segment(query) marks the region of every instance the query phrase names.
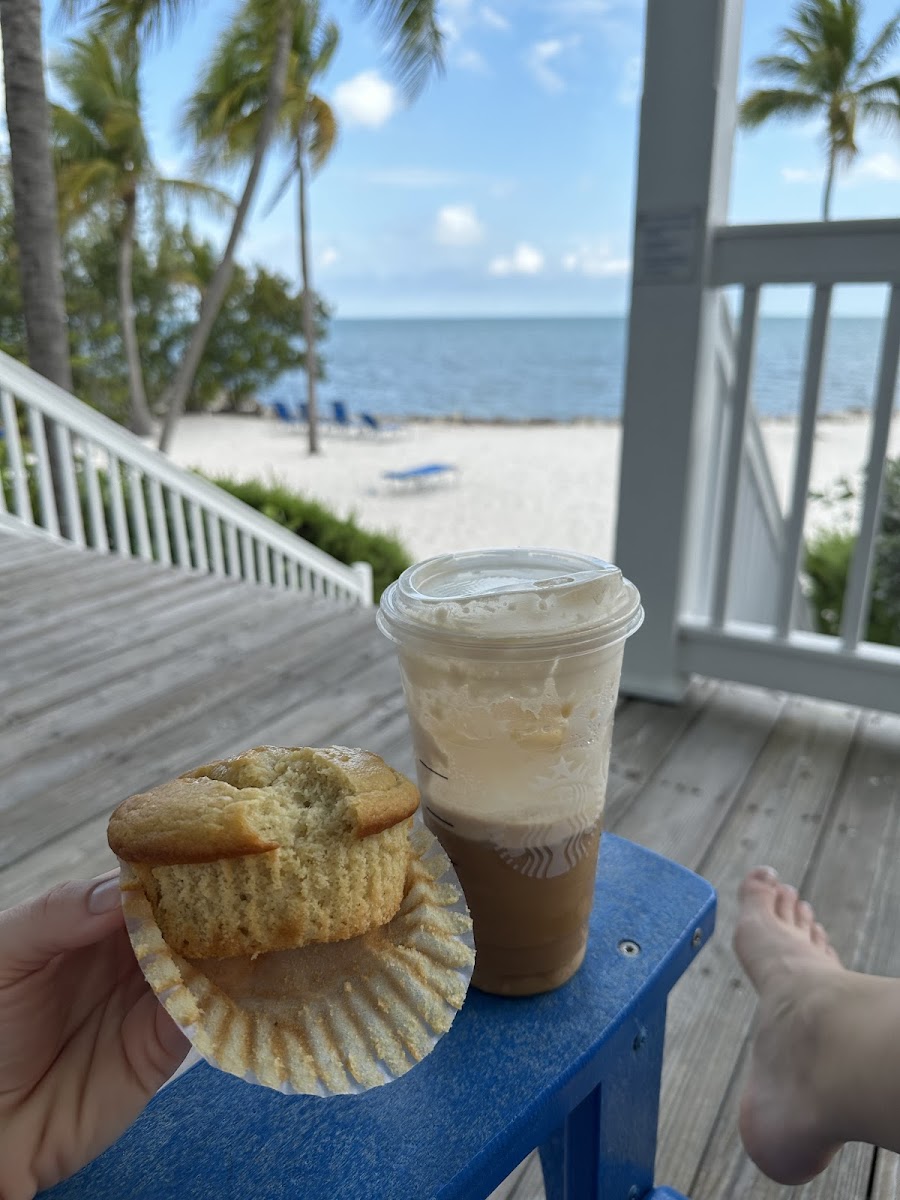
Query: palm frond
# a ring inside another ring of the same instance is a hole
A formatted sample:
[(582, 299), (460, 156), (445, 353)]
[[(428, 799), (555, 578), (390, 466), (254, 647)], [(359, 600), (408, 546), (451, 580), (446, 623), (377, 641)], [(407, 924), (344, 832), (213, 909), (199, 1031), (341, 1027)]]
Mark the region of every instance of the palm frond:
[(875, 81), (858, 90), (859, 108), (860, 114), (882, 131), (886, 133), (897, 132), (900, 128), (900, 76), (894, 76)]
[(823, 98), (816, 93), (786, 89), (759, 89), (749, 94), (740, 105), (739, 118), (742, 125), (749, 128), (755, 128), (771, 118), (786, 118), (821, 113), (825, 107)]
[(900, 74), (896, 74), (873, 80), (857, 88), (855, 94), (859, 97), (874, 100), (881, 100), (896, 103), (900, 100)]
[(795, 86), (806, 82), (809, 69), (809, 64), (787, 55), (769, 55), (759, 57), (754, 61), (754, 66), (761, 75), (791, 83)]
[(887, 58), (900, 41), (900, 12), (889, 20), (885, 24), (856, 63), (855, 78), (859, 81), (863, 81), (871, 74), (882, 68)]
[(59, 193), (61, 213), (73, 217), (81, 216), (99, 203), (107, 204), (118, 199), (118, 176), (111, 164), (104, 160), (91, 161), (65, 164), (57, 170), (57, 184)]
[(217, 215), (224, 215), (234, 209), (234, 202), (231, 196), (223, 190), (197, 180), (157, 177), (153, 182), (153, 186), (161, 195), (176, 199), (186, 204), (200, 202)]
[(97, 134), (94, 128), (79, 114), (59, 105), (51, 105), (51, 131), (53, 143), (54, 155), (58, 163), (81, 162), (104, 157), (107, 151), (106, 144)]
[(321, 27), (319, 37), (314, 49), (315, 75), (324, 74), (329, 68), (340, 43), (340, 30), (338, 24), (331, 18)]
[(193, 7), (194, 0), (59, 0), (58, 17), (69, 21), (87, 15), (91, 22), (106, 32), (128, 30), (134, 33), (139, 33), (147, 40), (157, 40), (172, 35)]
[(363, 11), (374, 16), (385, 43), (389, 59), (403, 89), (411, 99), (422, 91), (432, 72), (440, 72), (443, 68), (444, 37), (437, 19), (438, 0), (360, 0)]
[(309, 156), (310, 165), (313, 172), (320, 170), (332, 153), (338, 141), (339, 127), (336, 114), (327, 101), (316, 95), (309, 97), (306, 125), (308, 136), (306, 149)]

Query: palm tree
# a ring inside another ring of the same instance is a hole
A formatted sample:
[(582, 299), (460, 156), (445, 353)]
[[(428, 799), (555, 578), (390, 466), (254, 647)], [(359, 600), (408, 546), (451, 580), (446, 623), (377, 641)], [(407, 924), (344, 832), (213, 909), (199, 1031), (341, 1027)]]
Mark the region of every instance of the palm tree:
[(743, 125), (756, 128), (771, 118), (822, 116), (826, 123), (825, 136), (827, 165), (822, 207), (823, 220), (829, 220), (833, 187), (838, 167), (850, 164), (859, 152), (856, 137), (858, 121), (869, 120), (900, 129), (900, 75), (879, 75), (900, 37), (900, 11), (887, 21), (868, 46), (862, 36), (863, 0), (800, 0), (793, 12), (793, 23), (782, 28), (779, 35), (781, 53), (760, 57), (755, 64), (759, 72), (780, 86), (755, 90), (741, 103), (740, 116)]
[(71, 106), (54, 105), (53, 118), (58, 184), (64, 224), (82, 218), (98, 206), (108, 211), (118, 244), (118, 290), (121, 330), (128, 376), (130, 404), (129, 425), (137, 434), (150, 435), (155, 430), (147, 401), (136, 328), (132, 273), (138, 205), (141, 194), (150, 190), (159, 202), (166, 194), (189, 200), (198, 197), (220, 206), (230, 203), (222, 193), (191, 180), (162, 178), (155, 171), (143, 127), (139, 78), (140, 57), (137, 39), (127, 32), (114, 39), (95, 30), (69, 43), (53, 71)]
[[(221, 261), (203, 296), (194, 331), (164, 398), (166, 416), (159, 442), (160, 450), (167, 451), (184, 406), (214, 321), (223, 302), (234, 266), (234, 257), (259, 180), (264, 161), (282, 106), (287, 79), (293, 10), (306, 0), (258, 0), (268, 12), (272, 31), (272, 53), (265, 108), (243, 191), (235, 209), (231, 229)], [(441, 68), (443, 39), (437, 18), (438, 0), (361, 0), (362, 8), (377, 20), (396, 75), (409, 96), (414, 97), (423, 87), (432, 70)], [(96, 17), (120, 29), (123, 23), (149, 33), (173, 25), (190, 6), (192, 0), (94, 0), (61, 0), (61, 10), (68, 15), (76, 15), (89, 6)]]
[[(315, 304), (308, 250), (308, 177), (325, 163), (337, 143), (338, 129), (336, 116), (327, 102), (311, 90), (316, 78), (326, 71), (339, 44), (339, 31), (335, 21), (323, 21), (319, 0), (308, 0), (294, 9), (287, 81), (277, 129), (277, 139), (287, 143), (291, 163), (275, 198), (279, 199), (296, 173), (298, 184), (298, 213), (309, 442), (310, 454), (319, 452), (316, 394), (317, 364), (315, 344)], [(265, 3), (260, 0), (250, 0), (219, 44), (217, 55), (186, 109), (185, 126), (202, 147), (204, 164), (250, 160), (265, 111), (267, 83), (271, 70), (271, 33)]]
[[(9, 136), (15, 227), (29, 364), (39, 373), (70, 392), (72, 387), (55, 178), (50, 147), (49, 116), (43, 70), (40, 0), (0, 0), (0, 30), (2, 34), (7, 123)], [(74, 533), (68, 526), (62, 492), (62, 471), (58, 468), (56, 439), (48, 427), (48, 447), (60, 519), (65, 533)]]

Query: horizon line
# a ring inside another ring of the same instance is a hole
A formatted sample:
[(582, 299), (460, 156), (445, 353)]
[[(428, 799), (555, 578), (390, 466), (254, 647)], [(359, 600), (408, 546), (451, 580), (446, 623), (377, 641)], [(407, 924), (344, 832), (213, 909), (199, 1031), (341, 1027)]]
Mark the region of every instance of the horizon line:
[[(375, 313), (350, 315), (336, 314), (331, 317), (332, 322), (349, 321), (481, 321), (538, 320), (542, 321), (559, 320), (622, 320), (628, 318), (629, 312), (590, 313), (401, 313), (379, 314)], [(884, 310), (868, 312), (855, 312), (835, 311), (830, 314), (831, 319), (884, 319)], [(761, 311), (759, 317), (764, 318), (810, 321), (812, 314), (778, 311)]]

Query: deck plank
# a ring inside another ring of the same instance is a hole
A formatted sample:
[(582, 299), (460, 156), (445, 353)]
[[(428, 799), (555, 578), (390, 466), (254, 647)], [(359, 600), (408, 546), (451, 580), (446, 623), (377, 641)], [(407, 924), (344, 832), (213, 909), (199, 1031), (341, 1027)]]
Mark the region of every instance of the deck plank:
[(900, 1155), (879, 1149), (877, 1156), (871, 1191), (869, 1200), (896, 1200), (900, 1195)]
[(0, 575), (6, 568), (28, 561), (38, 561), (50, 553), (64, 548), (37, 535), (31, 535), (27, 534), (20, 536), (9, 534), (5, 531), (0, 531)]
[[(733, 803), (773, 729), (783, 707), (785, 698), (776, 693), (720, 685), (714, 697), (675, 743), (628, 808), (610, 825), (616, 834), (638, 842), (689, 867), (695, 869), (712, 844), (719, 829), (729, 817)], [(703, 763), (703, 772), (698, 774), (697, 763)]]
[(629, 700), (623, 704), (615, 718), (605, 811), (605, 823), (608, 828), (613, 828), (639, 793), (660, 762), (701, 714), (716, 691), (716, 686), (708, 681), (695, 681), (681, 705), (663, 705), (637, 700)]
[(257, 597), (247, 588), (230, 592), (213, 592), (184, 606), (174, 605), (142, 620), (131, 641), (120, 641), (107, 637), (87, 646), (65, 648), (45, 671), (30, 676), (0, 692), (0, 723), (13, 719), (31, 718), (54, 707), (62, 708), (81, 696), (90, 696), (117, 679), (144, 671), (181, 654), (189, 655), (216, 638), (228, 639), (231, 634), (278, 617), (280, 613), (290, 611), (301, 617), (309, 606), (298, 607), (285, 603), (284, 597)]
[(276, 646), (284, 654), (284, 647), (333, 618), (322, 606), (299, 608), (283, 604), (263, 607), (235, 604), (230, 597), (208, 616), (199, 636), (195, 630), (192, 644), (185, 638), (158, 637), (138, 651), (97, 659), (88, 666), (70, 671), (61, 679), (41, 680), (39, 685), (18, 695), (14, 704), (0, 701), (0, 755), (4, 762), (4, 774), (17, 764), (32, 763), (33, 756), (69, 742), (80, 743), (85, 736), (136, 706), (161, 701), (181, 687), (207, 678)]
[(13, 644), (0, 647), (0, 657), (4, 661), (6, 690), (16, 690), (41, 676), (57, 676), (92, 659), (109, 655), (162, 635), (188, 617), (195, 630), (202, 628), (205, 609), (227, 606), (238, 592), (217, 588), (215, 584), (194, 588), (175, 588), (154, 583), (126, 594), (119, 594), (107, 601), (100, 595), (91, 611), (72, 613), (44, 620)]
[(716, 935), (697, 966), (678, 984), (670, 999), (667, 1029), (669, 1050), (664, 1067), (657, 1174), (667, 1184), (699, 1200), (716, 1200), (733, 1195), (730, 1179), (712, 1187), (697, 1179), (697, 1167), (709, 1142), (740, 1057), (756, 1000), (734, 957), (730, 944), (736, 916), (738, 884), (746, 871), (759, 862), (771, 863), (785, 878), (803, 878), (832, 803), (836, 783), (849, 750), (858, 715), (853, 709), (792, 698), (755, 762), (729, 818), (706, 853), (693, 865), (718, 888), (719, 902)]

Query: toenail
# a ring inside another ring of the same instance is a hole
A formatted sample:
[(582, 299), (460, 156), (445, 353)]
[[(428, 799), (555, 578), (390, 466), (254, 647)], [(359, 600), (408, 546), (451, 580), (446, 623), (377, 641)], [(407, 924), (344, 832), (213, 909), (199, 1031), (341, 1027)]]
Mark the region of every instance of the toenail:
[(774, 882), (778, 882), (778, 875), (774, 868), (765, 865), (756, 868), (753, 872), (755, 876), (768, 879)]

